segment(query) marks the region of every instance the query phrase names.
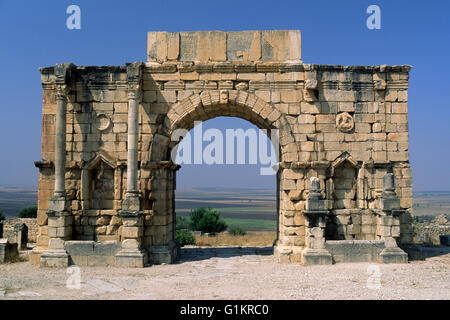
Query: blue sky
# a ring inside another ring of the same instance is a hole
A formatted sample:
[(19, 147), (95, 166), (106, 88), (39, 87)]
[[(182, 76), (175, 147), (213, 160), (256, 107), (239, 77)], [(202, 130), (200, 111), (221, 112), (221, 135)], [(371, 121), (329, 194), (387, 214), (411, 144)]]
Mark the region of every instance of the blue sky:
[[(35, 186), (37, 182), (37, 171), (32, 162), (40, 159), (42, 92), (38, 67), (54, 65), (59, 62), (72, 62), (77, 65), (122, 65), (126, 62), (146, 60), (146, 31), (158, 31), (286, 29), (300, 29), (302, 33), (302, 58), (305, 63), (352, 65), (408, 64), (413, 66), (410, 76), (409, 99), (410, 155), (413, 169), (414, 190), (450, 190), (450, 171), (447, 166), (450, 158), (450, 79), (449, 51), (450, 47), (450, 2), (446, 1), (317, 1), (241, 1), (134, 1), (6, 1), (0, 0), (0, 107), (0, 184)], [(251, 184), (274, 187), (275, 178), (258, 176), (258, 167), (236, 166), (215, 168), (185, 166), (179, 172), (179, 186), (222, 185), (232, 187)], [(66, 9), (71, 3), (81, 7), (81, 30), (67, 30), (66, 25)], [(371, 3), (381, 7), (381, 30), (366, 29), (366, 9)], [(222, 126), (240, 127), (243, 120), (230, 120), (218, 122), (219, 118), (214, 120)]]

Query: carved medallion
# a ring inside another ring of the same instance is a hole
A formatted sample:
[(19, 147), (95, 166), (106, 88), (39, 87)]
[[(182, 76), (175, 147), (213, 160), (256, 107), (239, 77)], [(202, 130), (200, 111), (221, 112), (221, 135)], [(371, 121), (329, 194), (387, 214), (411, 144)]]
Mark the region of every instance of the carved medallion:
[(354, 120), (352, 116), (348, 113), (347, 112), (343, 112), (343, 113), (338, 114), (336, 118), (336, 127), (342, 132), (349, 132), (353, 130), (354, 126)]
[(103, 131), (107, 130), (111, 125), (111, 120), (109, 116), (103, 113), (99, 113), (98, 115), (97, 113), (96, 120), (97, 130), (102, 132)]

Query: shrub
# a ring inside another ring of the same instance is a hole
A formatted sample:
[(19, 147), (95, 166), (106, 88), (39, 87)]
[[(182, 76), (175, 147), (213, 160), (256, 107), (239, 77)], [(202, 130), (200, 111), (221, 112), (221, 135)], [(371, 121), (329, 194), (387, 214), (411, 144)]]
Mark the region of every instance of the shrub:
[(246, 233), (242, 228), (234, 226), (233, 226), (228, 229), (228, 233), (233, 236), (241, 236), (246, 235)]
[(176, 230), (176, 238), (178, 242), (179, 242), (181, 246), (190, 245), (195, 245), (196, 243), (196, 241), (194, 237), (189, 230), (185, 229), (179, 229), (181, 230)]
[(19, 214), (18, 215), (19, 218), (36, 218), (37, 216), (37, 206), (33, 205), (29, 206), (28, 206), (20, 210)]
[(220, 217), (220, 213), (217, 210), (210, 208), (201, 207), (191, 211), (190, 216), (190, 229), (196, 231), (200, 231), (203, 233), (208, 233), (212, 235), (222, 231), (226, 230), (227, 226), (226, 222)]
[(6, 218), (3, 211), (1, 209), (0, 212), (0, 221), (2, 221), (6, 219)]
[(189, 229), (189, 219), (187, 217), (181, 216), (176, 216), (176, 230), (187, 229)]

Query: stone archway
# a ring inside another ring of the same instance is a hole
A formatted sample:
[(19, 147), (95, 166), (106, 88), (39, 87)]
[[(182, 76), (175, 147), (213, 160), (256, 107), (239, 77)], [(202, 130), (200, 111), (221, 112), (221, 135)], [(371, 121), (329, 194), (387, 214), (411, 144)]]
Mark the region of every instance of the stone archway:
[[(150, 154), (158, 155), (165, 154), (164, 158), (157, 161), (152, 161), (154, 173), (150, 175), (156, 176), (160, 175), (171, 183), (163, 184), (164, 192), (169, 195), (167, 201), (160, 203), (156, 209), (166, 213), (172, 226), (166, 229), (168, 242), (166, 246), (161, 246), (158, 252), (158, 257), (149, 258), (155, 260), (161, 258), (161, 251), (166, 252), (166, 261), (171, 261), (177, 255), (174, 242), (175, 236), (175, 198), (176, 172), (179, 168), (170, 157), (173, 149), (180, 141), (170, 139), (175, 130), (180, 129), (188, 131), (193, 128), (196, 121), (204, 121), (221, 116), (227, 116), (245, 119), (258, 127), (267, 131), (270, 140), (272, 131), (277, 130), (275, 137), (279, 140), (274, 144), (278, 149), (279, 159), (276, 177), (277, 238), (275, 244), (277, 246), (280, 239), (285, 239), (285, 235), (290, 232), (292, 237), (303, 237), (305, 233), (299, 230), (305, 227), (301, 224), (305, 221), (300, 216), (300, 212), (296, 218), (296, 222), (292, 221), (291, 225), (296, 226), (297, 230), (293, 232), (285, 230), (285, 216), (294, 216), (287, 212), (288, 207), (279, 204), (290, 201), (288, 192), (283, 191), (283, 172), (285, 168), (283, 162), (286, 157), (291, 157), (287, 161), (292, 161), (292, 155), (298, 156), (300, 150), (299, 145), (295, 141), (290, 124), (285, 115), (281, 114), (277, 108), (252, 93), (245, 90), (205, 90), (199, 93), (195, 93), (172, 105), (164, 121), (164, 125), (158, 133), (157, 141), (150, 144)], [(153, 192), (160, 193), (160, 180), (155, 179), (151, 188)], [(287, 241), (289, 246), (295, 245)]]
[[(333, 261), (362, 261), (405, 262), (406, 255), (398, 246), (411, 251), (412, 180), (408, 148), (407, 90), (410, 66), (351, 66), (304, 64), (301, 60), (300, 31), (294, 30), (228, 32), (214, 31), (168, 33), (164, 32), (148, 32), (148, 62), (136, 62), (122, 66), (78, 67), (68, 63), (41, 69), (44, 98), (43, 102), (42, 161), (35, 162), (39, 170), (38, 221), (40, 228), (38, 240), (30, 261), (46, 266), (65, 266), (74, 254), (82, 252), (81, 261), (88, 255), (79, 250), (87, 243), (69, 243), (74, 237), (73, 229), (81, 239), (93, 231), (117, 230), (117, 234), (105, 234), (103, 238), (118, 242), (109, 251), (111, 265), (141, 267), (148, 261), (152, 263), (173, 263), (177, 250), (173, 237), (175, 173), (179, 167), (170, 160), (170, 152), (176, 142), (171, 141), (171, 134), (178, 128), (191, 129), (195, 120), (204, 120), (219, 116), (235, 116), (248, 120), (260, 128), (279, 131), (280, 159), (277, 181), (279, 209), (279, 230), (275, 253), (279, 262), (326, 263)], [(83, 209), (84, 195), (73, 191), (90, 184), (82, 180), (82, 170), (100, 153), (110, 160), (110, 168), (116, 168), (107, 180), (114, 184), (113, 202), (108, 204), (108, 210), (89, 210), (87, 217)], [(336, 220), (345, 239), (355, 238), (352, 243), (336, 240), (324, 241), (328, 214), (332, 211), (343, 210)], [(330, 170), (338, 159), (353, 162), (336, 177)], [(357, 252), (352, 257), (342, 256), (342, 252)], [(361, 253), (362, 248), (372, 251), (370, 255)], [(378, 241), (376, 245), (368, 244), (363, 241)], [(334, 186), (335, 181), (349, 186)], [(101, 219), (102, 213), (112, 218)], [(94, 242), (86, 247), (96, 247)]]

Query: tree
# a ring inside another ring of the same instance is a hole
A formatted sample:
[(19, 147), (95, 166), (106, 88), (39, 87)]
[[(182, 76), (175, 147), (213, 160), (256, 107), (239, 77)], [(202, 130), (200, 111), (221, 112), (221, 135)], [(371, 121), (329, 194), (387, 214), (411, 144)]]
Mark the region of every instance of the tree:
[(0, 211), (0, 221), (2, 221), (6, 219), (4, 212), (1, 210)]
[(190, 216), (190, 226), (191, 230), (197, 231), (201, 231), (203, 233), (209, 233), (213, 235), (216, 233), (226, 230), (227, 226), (226, 222), (220, 217), (220, 213), (217, 210), (210, 208), (201, 207), (191, 211)]
[(187, 217), (181, 216), (176, 216), (176, 239), (180, 244), (181, 246), (190, 245), (195, 245), (196, 241), (194, 237), (189, 229), (189, 220)]
[(180, 246), (191, 245), (195, 245), (196, 243), (195, 237), (192, 234), (189, 230), (185, 229), (178, 229), (180, 230), (176, 230), (176, 239), (180, 244)]
[(18, 215), (19, 218), (36, 218), (37, 216), (37, 206), (33, 205), (25, 207), (22, 209), (21, 209)]
[(176, 216), (176, 230), (189, 229), (189, 219), (187, 217), (181, 216)]

